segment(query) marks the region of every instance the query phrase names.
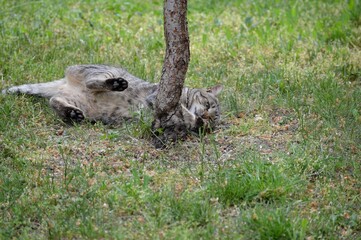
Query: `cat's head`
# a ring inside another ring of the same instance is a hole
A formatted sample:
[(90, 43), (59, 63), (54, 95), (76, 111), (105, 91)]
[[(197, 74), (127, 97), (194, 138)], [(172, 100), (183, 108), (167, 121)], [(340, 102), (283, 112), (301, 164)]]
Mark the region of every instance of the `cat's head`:
[(190, 89), (181, 97), (183, 98), (181, 102), (183, 118), (186, 125), (190, 130), (196, 131), (203, 127), (206, 129), (213, 129), (219, 123), (220, 117), (220, 108), (217, 96), (222, 90), (224, 88), (220, 85), (216, 85), (207, 89)]

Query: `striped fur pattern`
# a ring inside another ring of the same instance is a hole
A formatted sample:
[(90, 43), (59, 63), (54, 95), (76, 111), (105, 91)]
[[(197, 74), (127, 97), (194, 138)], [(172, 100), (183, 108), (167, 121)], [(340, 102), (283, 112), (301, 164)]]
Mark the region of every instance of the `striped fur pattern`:
[[(86, 119), (93, 121), (100, 121), (106, 124), (114, 124), (122, 122), (123, 120), (132, 118), (132, 112), (144, 108), (148, 108), (152, 109), (155, 103), (155, 99), (158, 88), (157, 84), (149, 83), (130, 74), (125, 69), (104, 65), (76, 65), (70, 67), (66, 70), (64, 78), (47, 83), (29, 84), (11, 87), (2, 91), (3, 94), (12, 93), (18, 93), (35, 95), (48, 98), (51, 106), (55, 111), (64, 121), (71, 122), (80, 122)], [(192, 129), (202, 126), (214, 127), (219, 122), (220, 114), (220, 110), (218, 101), (216, 97), (222, 90), (222, 86), (217, 86), (207, 89), (196, 89), (184, 88), (182, 94), (180, 101), (181, 107), (181, 117), (176, 118), (176, 121), (181, 121), (187, 128)]]

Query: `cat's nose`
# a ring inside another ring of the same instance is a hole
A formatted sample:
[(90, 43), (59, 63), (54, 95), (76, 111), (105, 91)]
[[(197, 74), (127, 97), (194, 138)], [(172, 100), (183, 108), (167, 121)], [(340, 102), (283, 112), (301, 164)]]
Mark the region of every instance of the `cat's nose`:
[(209, 119), (210, 117), (207, 111), (203, 113), (202, 118), (205, 119)]

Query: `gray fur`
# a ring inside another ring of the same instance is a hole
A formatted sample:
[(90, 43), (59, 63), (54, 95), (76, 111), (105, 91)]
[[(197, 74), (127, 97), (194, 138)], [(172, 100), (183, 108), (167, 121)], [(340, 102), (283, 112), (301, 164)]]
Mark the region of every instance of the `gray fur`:
[[(153, 108), (155, 101), (155, 97), (157, 93), (158, 85), (147, 82), (132, 75), (124, 69), (105, 65), (77, 65), (67, 68), (63, 79), (45, 83), (18, 85), (2, 91), (3, 94), (12, 93), (19, 93), (42, 96), (41, 97), (49, 98), (50, 105), (64, 121), (79, 122), (85, 119), (92, 121), (101, 121), (106, 124), (119, 123), (124, 120), (132, 117), (131, 112), (140, 108)], [(216, 96), (222, 89), (221, 85), (208, 89), (194, 89), (184, 88), (182, 94), (180, 101), (182, 108), (181, 115), (174, 119), (177, 121), (182, 121), (189, 129), (196, 128), (201, 123), (212, 127), (218, 123), (219, 119), (219, 105)]]

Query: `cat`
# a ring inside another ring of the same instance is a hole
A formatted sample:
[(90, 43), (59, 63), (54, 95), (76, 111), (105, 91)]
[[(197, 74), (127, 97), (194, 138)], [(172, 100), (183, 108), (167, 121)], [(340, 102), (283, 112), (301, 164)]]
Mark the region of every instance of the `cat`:
[[(28, 84), (11, 87), (2, 91), (3, 94), (14, 93), (19, 93), (33, 95), (48, 98), (50, 105), (61, 118), (64, 122), (81, 122), (86, 119), (92, 122), (102, 121), (105, 124), (117, 124), (127, 119), (131, 119), (133, 115), (132, 112), (143, 108), (148, 108), (153, 109), (158, 89), (158, 84), (150, 83), (138, 78), (121, 68), (105, 65), (75, 65), (67, 68), (64, 78), (50, 82), (34, 84)], [(220, 108), (217, 96), (223, 89), (222, 85), (217, 85), (207, 89), (187, 88), (183, 88), (180, 100), (181, 110), (181, 116), (176, 118), (174, 125), (179, 121), (183, 121), (182, 123), (187, 129), (194, 130), (204, 126), (209, 128), (213, 128), (219, 123), (220, 117)]]

